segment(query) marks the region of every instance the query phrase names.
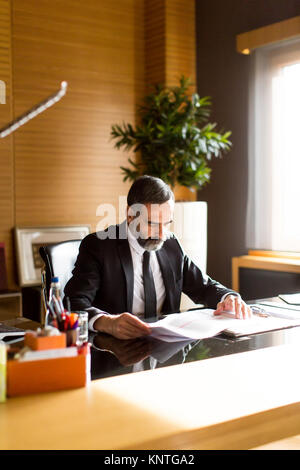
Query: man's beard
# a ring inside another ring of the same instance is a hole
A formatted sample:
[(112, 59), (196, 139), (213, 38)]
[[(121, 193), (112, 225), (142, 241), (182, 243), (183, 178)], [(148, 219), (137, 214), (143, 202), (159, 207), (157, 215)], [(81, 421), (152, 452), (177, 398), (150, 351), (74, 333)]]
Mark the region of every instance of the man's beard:
[(137, 240), (141, 247), (148, 251), (156, 251), (162, 248), (163, 244), (164, 244), (164, 240), (158, 239), (154, 239), (150, 238), (146, 239), (141, 238), (137, 238)]

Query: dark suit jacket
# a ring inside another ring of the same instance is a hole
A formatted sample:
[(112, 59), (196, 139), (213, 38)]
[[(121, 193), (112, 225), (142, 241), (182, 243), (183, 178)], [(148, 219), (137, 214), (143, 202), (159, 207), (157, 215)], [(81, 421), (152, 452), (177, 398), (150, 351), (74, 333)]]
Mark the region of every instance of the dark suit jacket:
[[(128, 239), (119, 239), (119, 230), (124, 229), (124, 223), (119, 226), (112, 226), (103, 232), (93, 233), (85, 237), (81, 243), (77, 260), (73, 271), (73, 275), (64, 289), (65, 296), (69, 297), (73, 310), (84, 310), (90, 307), (95, 307), (111, 314), (118, 314), (124, 312), (131, 312), (133, 303), (133, 290), (134, 276), (132, 259)], [(196, 303), (203, 303), (210, 308), (215, 308), (217, 304), (225, 293), (232, 292), (221, 284), (205, 275), (201, 271), (183, 251), (175, 236), (171, 235), (164, 243), (162, 248), (156, 252), (166, 290), (166, 298), (162, 309), (163, 313), (178, 312), (180, 307), (181, 292), (185, 293)], [(102, 239), (109, 233), (113, 235), (115, 231), (117, 237)], [(89, 313), (90, 318), (97, 313), (96, 309), (92, 309)]]

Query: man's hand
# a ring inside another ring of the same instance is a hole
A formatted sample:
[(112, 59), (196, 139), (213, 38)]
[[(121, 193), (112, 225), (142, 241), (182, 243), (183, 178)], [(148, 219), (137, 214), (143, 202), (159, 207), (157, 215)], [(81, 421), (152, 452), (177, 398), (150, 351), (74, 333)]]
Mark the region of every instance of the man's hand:
[(104, 315), (98, 319), (95, 323), (94, 328), (100, 331), (110, 334), (115, 337), (119, 339), (127, 339), (138, 338), (147, 335), (151, 333), (151, 328), (144, 322), (134, 315), (127, 312), (125, 312), (118, 315)]
[(236, 318), (243, 319), (247, 319), (252, 318), (252, 311), (250, 307), (238, 296), (228, 295), (223, 301), (218, 303), (217, 308), (214, 313), (214, 315), (225, 315), (230, 316), (234, 315)]
[(129, 366), (134, 364), (149, 357), (153, 348), (153, 344), (145, 338), (139, 338), (128, 340), (121, 340), (114, 337), (110, 335), (105, 335), (99, 334), (94, 337), (93, 343), (95, 347), (111, 352), (118, 359), (121, 364), (125, 366)]

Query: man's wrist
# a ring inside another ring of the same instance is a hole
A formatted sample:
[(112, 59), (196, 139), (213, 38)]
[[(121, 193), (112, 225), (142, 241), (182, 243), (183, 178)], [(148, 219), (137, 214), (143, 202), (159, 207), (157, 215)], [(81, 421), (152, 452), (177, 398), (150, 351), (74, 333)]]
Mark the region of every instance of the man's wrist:
[(106, 314), (104, 314), (95, 320), (93, 327), (96, 330), (100, 332), (109, 333), (110, 333), (111, 327), (111, 316)]

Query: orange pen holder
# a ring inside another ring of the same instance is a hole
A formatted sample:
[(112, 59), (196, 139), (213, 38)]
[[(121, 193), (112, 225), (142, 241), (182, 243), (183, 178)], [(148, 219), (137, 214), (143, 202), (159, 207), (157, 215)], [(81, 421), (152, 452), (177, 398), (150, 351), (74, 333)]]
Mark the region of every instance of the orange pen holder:
[(88, 342), (82, 346), (78, 348), (78, 356), (26, 361), (20, 361), (15, 359), (7, 361), (7, 396), (10, 397), (69, 389), (83, 387), (87, 384), (90, 379), (90, 348)]

